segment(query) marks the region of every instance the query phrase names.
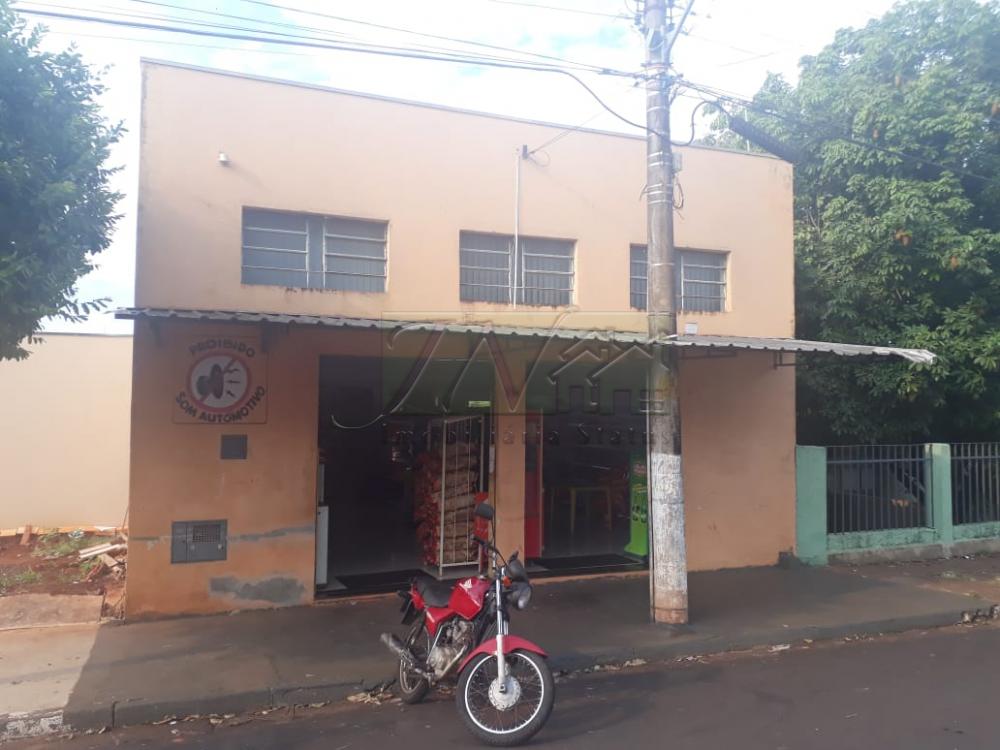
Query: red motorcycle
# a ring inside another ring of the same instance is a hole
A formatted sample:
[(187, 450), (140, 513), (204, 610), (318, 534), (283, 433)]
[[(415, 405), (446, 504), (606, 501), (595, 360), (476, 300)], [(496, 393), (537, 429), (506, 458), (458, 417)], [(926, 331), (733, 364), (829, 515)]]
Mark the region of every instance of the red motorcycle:
[[(551, 713), (554, 700), (554, 680), (543, 650), (533, 643), (508, 633), (509, 614), (512, 609), (524, 610), (533, 594), (526, 571), (516, 552), (506, 561), (492, 542), (474, 535), (473, 539), (491, 555), (493, 576), (483, 574), (458, 581), (454, 586), (427, 578), (415, 579), (409, 590), (398, 592), (403, 599), (403, 625), (413, 624), (404, 641), (390, 633), (383, 633), (380, 640), (399, 658), (398, 685), (401, 700), (412, 705), (423, 699), (431, 686), (457, 676), (456, 704), (467, 728), (483, 743), (498, 746), (513, 746), (527, 741), (541, 729)], [(474, 514), (490, 523), (495, 518), (492, 506), (482, 502)]]

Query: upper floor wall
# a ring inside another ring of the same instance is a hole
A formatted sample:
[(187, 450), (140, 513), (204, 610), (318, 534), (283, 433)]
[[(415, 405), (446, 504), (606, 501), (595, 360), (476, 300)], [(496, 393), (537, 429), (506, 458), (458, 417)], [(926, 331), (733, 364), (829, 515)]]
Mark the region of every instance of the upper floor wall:
[[(563, 131), (562, 127), (161, 63), (144, 62), (136, 294), (136, 306), (446, 320), (458, 318), (546, 326), (562, 316), (561, 326), (642, 330), (642, 246), (646, 242), (644, 138), (582, 130), (561, 139), (528, 158), (521, 157)], [(792, 167), (778, 159), (703, 148), (680, 148), (684, 206), (677, 212), (676, 245), (692, 250), (681, 292), (687, 295), (679, 325), (697, 321), (699, 333), (790, 337), (793, 332)], [(503, 277), (522, 287), (513, 306)], [(520, 241), (514, 248), (516, 190)]]

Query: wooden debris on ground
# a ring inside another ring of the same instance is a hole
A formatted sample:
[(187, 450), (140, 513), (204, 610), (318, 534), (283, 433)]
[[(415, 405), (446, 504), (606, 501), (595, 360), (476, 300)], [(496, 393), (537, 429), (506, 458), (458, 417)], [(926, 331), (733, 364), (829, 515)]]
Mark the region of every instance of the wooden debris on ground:
[(103, 554), (108, 553), (126, 550), (127, 545), (123, 543), (106, 543), (83, 549), (78, 552), (79, 559), (83, 560)]
[(81, 561), (94, 559), (94, 563), (86, 578), (90, 581), (94, 580), (105, 571), (111, 571), (116, 577), (121, 578), (125, 575), (127, 552), (127, 538), (124, 533), (120, 533), (114, 540), (79, 550), (78, 557)]

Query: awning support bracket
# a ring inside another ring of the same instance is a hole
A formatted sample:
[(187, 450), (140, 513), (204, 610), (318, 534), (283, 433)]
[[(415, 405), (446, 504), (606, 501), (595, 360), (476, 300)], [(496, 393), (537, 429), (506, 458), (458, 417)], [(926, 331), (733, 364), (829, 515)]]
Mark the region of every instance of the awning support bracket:
[(785, 361), (785, 356), (786, 352), (780, 351), (775, 351), (773, 354), (773, 368), (776, 369), (780, 367), (797, 367), (798, 363), (793, 354), (793, 359), (790, 361)]
[(162, 339), (162, 334), (160, 320), (153, 318), (146, 318), (149, 322), (151, 331), (153, 335), (154, 341), (157, 347), (161, 347), (163, 342)]

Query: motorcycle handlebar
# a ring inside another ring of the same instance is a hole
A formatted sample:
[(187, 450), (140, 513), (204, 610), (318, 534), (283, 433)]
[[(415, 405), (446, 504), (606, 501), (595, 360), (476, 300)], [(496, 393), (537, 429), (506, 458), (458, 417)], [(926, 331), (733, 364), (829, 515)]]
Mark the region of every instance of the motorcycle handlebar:
[(486, 540), (478, 536), (473, 535), (473, 540), (490, 551), (499, 553), (499, 551), (496, 547)]

